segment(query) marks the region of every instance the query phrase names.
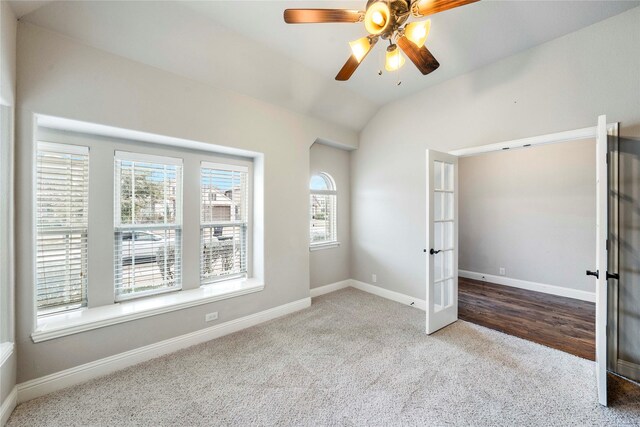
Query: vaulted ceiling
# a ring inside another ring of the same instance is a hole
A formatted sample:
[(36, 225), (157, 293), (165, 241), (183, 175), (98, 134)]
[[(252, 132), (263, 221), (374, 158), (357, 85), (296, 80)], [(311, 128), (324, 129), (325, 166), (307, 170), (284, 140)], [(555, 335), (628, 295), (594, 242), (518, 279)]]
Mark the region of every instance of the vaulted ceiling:
[(381, 105), (525, 50), (640, 5), (640, 1), (483, 1), (434, 15), (427, 45), (441, 64), (440, 69), (424, 77), (409, 63), (398, 73), (377, 73), (382, 66), (384, 47), (377, 46), (348, 82), (338, 82), (333, 79), (350, 54), (348, 42), (366, 34), (362, 24), (328, 24), (288, 25), (283, 22), (282, 13), (285, 8), (317, 7), (363, 9), (367, 1), (235, 1), (75, 1), (31, 2), (13, 1), (12, 5), (22, 20), (74, 38), (100, 49), (218, 87), (222, 87), (296, 111), (360, 130)]

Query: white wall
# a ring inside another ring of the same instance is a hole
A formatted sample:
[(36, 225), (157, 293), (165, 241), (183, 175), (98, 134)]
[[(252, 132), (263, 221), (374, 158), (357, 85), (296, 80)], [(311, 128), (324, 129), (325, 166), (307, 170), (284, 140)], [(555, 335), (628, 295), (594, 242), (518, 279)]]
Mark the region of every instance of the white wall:
[(350, 279), (350, 247), (351, 243), (350, 214), (350, 152), (345, 150), (318, 143), (314, 143), (310, 149), (310, 176), (323, 172), (328, 173), (335, 180), (337, 191), (337, 236), (340, 246), (320, 249), (310, 252), (310, 287), (313, 288)]
[[(3, 110), (3, 120), (0, 124), (3, 128), (0, 134), (3, 139), (0, 149), (0, 171), (2, 175), (0, 215), (3, 222), (0, 226), (0, 282), (2, 286), (0, 290), (0, 327), (3, 339), (13, 340), (13, 322), (14, 312), (13, 289), (14, 285), (13, 250), (13, 155), (14, 150), (13, 127), (13, 117), (15, 102), (16, 33), (17, 25), (16, 18), (7, 1), (0, 1), (0, 106)], [(4, 402), (16, 383), (16, 351), (0, 366), (0, 405)]]
[(20, 23), (18, 30), (18, 96), (20, 104), (17, 114), (18, 148), (17, 152), (18, 176), (17, 207), (20, 212), (33, 212), (31, 197), (33, 112), (237, 148), (264, 153), (264, 215), (265, 291), (214, 303), (34, 344), (29, 337), (33, 329), (33, 255), (29, 237), (33, 231), (33, 221), (29, 215), (19, 216), (17, 223), (17, 288), (18, 381), (24, 381), (206, 327), (203, 314), (216, 310), (222, 322), (304, 298), (309, 296), (308, 207), (309, 147), (318, 137), (353, 147), (357, 146), (357, 135), (350, 130), (288, 111), (251, 98), (208, 86), (92, 48), (30, 24)]
[(0, 7), (0, 30), (1, 32), (0, 47), (1, 56), (0, 61), (0, 104), (13, 106), (15, 101), (16, 67), (16, 40), (17, 20), (8, 2), (3, 0)]
[(359, 149), (352, 154), (352, 275), (355, 279), (371, 283), (371, 274), (376, 272), (378, 286), (418, 298), (425, 299), (425, 243), (426, 227), (425, 148), (446, 151), (579, 128), (595, 126), (598, 114), (607, 114), (609, 121), (620, 121), (622, 136), (640, 135), (640, 26), (640, 7), (444, 83), (382, 108), (361, 133)]
[[(234, 2), (134, 1), (54, 1), (25, 16), (22, 20), (64, 34), (105, 51), (124, 57), (216, 87), (232, 90), (304, 114), (333, 122), (359, 130), (377, 109), (377, 104), (333, 80), (333, 76), (325, 76), (293, 59), (290, 52), (283, 53), (260, 42), (262, 35), (256, 35), (255, 39), (248, 38), (219, 23), (217, 9), (231, 9)], [(262, 31), (284, 32), (294, 39), (298, 33), (282, 21), (282, 11), (286, 6), (280, 3), (275, 16), (268, 14), (254, 24)], [(255, 20), (255, 12), (244, 16), (240, 10), (236, 20)], [(260, 8), (246, 5), (241, 7)]]
[(595, 139), (498, 152), (459, 159), (459, 270), (499, 276), (501, 267), (506, 269), (505, 277), (590, 292), (595, 290), (594, 280), (584, 274), (595, 262), (596, 197), (595, 190)]

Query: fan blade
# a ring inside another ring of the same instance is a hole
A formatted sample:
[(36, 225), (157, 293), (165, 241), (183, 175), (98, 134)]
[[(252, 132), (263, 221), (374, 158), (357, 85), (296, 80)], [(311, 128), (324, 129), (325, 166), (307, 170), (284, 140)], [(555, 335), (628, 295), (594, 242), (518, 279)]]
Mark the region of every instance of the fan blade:
[(342, 81), (347, 81), (352, 75), (360, 64), (354, 56), (355, 55), (351, 55), (347, 61), (337, 75), (336, 74), (335, 80)]
[(424, 76), (436, 70), (440, 65), (439, 63), (426, 47), (419, 48), (404, 36), (402, 36), (397, 40), (397, 44), (407, 56), (416, 66)]
[(454, 8), (479, 1), (480, 0), (414, 0), (411, 5), (411, 12), (415, 17), (419, 17), (431, 15)]
[(354, 10), (332, 9), (286, 9), (284, 12), (284, 18), (285, 22), (290, 24), (309, 23), (356, 23), (363, 20), (365, 12)]
[(337, 75), (336, 74), (335, 80), (342, 81), (347, 81), (353, 74), (362, 61), (365, 59), (368, 54), (373, 48), (378, 41), (378, 37), (370, 37), (370, 46), (368, 50), (364, 54), (359, 62), (354, 55), (351, 55)]

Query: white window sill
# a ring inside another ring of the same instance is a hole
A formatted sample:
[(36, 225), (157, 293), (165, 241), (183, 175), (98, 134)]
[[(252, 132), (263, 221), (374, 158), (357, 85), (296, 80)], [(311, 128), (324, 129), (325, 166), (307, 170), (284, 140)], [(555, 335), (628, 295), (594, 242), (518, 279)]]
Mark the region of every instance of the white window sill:
[(32, 341), (36, 343), (91, 330), (160, 314), (188, 308), (263, 290), (265, 284), (257, 280), (241, 278), (203, 286), (197, 289), (174, 292), (146, 298), (118, 303), (111, 305), (92, 308), (63, 313), (45, 317), (38, 319), (37, 328), (31, 335)]
[(314, 251), (333, 248), (338, 247), (340, 246), (340, 242), (327, 242), (329, 243), (324, 243), (314, 244), (310, 245), (309, 249), (310, 251)]
[(14, 343), (12, 342), (2, 342), (4, 343), (0, 343), (0, 366), (4, 365), (4, 364), (9, 357), (13, 354), (14, 348)]

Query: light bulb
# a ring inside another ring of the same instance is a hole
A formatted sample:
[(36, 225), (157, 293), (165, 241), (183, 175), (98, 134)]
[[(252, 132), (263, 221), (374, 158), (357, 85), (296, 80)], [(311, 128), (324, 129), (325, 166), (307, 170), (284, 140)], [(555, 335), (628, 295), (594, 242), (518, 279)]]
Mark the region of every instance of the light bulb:
[(364, 22), (366, 30), (371, 34), (375, 35), (383, 33), (389, 26), (390, 22), (391, 12), (387, 3), (383, 1), (378, 1), (371, 4), (365, 13)]
[(413, 43), (419, 48), (423, 47), (430, 31), (431, 22), (429, 18), (428, 20), (417, 22), (413, 22), (409, 24), (405, 27), (405, 36)]
[(404, 57), (402, 56), (400, 51), (396, 45), (392, 45), (387, 48), (385, 67), (386, 71), (396, 71), (404, 65), (405, 61)]
[(371, 18), (374, 23), (380, 26), (382, 26), (384, 22), (384, 18), (382, 14), (378, 11), (376, 11), (372, 14), (372, 18)]
[(349, 43), (353, 54), (359, 64), (367, 54), (371, 48), (371, 43), (368, 37), (365, 36)]

